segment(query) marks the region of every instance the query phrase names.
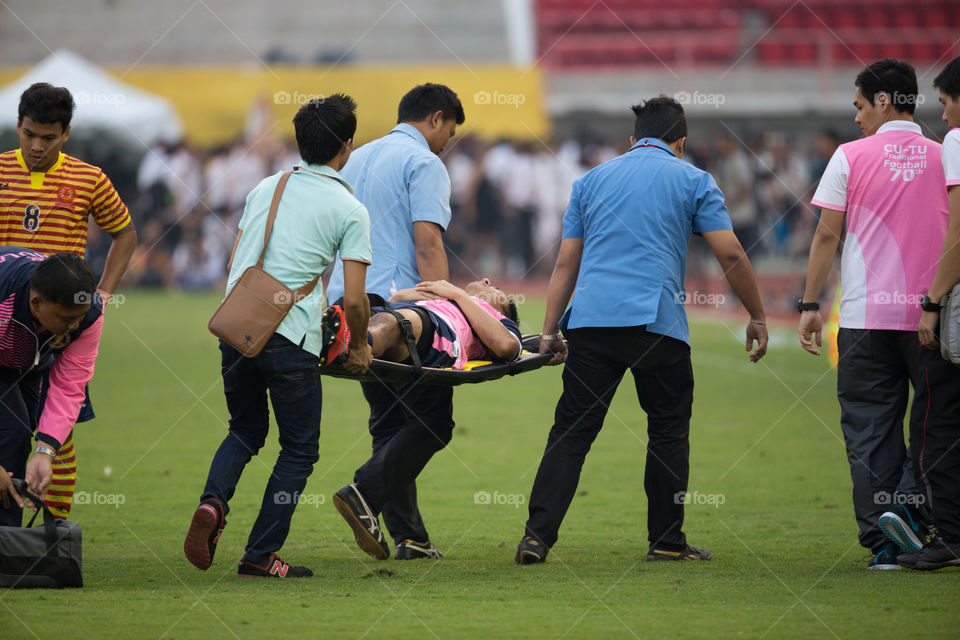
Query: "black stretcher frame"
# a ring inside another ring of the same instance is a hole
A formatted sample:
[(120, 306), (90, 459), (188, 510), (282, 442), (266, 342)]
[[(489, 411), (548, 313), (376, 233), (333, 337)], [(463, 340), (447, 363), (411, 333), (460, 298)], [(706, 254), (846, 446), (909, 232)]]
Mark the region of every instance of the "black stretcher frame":
[(416, 367), (412, 364), (406, 364), (374, 359), (367, 373), (360, 375), (354, 374), (343, 368), (342, 364), (335, 362), (321, 367), (321, 374), (329, 376), (364, 381), (377, 381), (398, 384), (422, 384), (440, 386), (456, 386), (490, 381), (535, 370), (544, 366), (552, 359), (552, 354), (539, 354), (539, 335), (524, 335), (522, 342), (524, 351), (518, 360), (511, 362), (492, 363), (475, 367), (469, 370), (458, 370), (446, 368)]

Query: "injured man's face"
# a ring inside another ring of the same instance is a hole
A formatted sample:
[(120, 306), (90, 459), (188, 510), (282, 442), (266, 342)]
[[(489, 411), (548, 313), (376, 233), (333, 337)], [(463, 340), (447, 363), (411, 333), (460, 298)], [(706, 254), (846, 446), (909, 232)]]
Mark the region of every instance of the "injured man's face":
[(507, 294), (501, 289), (492, 285), (488, 277), (481, 280), (475, 281), (469, 283), (464, 287), (464, 291), (470, 296), (480, 298), (484, 300), (506, 317), (516, 322), (518, 322), (516, 306), (514, 301), (514, 297)]

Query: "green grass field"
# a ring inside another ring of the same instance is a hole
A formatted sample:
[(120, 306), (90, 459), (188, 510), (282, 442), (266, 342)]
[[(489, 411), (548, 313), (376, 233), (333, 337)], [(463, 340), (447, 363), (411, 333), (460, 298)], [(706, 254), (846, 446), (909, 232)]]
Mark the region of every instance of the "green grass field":
[[(701, 494), (701, 504), (688, 505), (685, 529), (691, 543), (715, 553), (710, 563), (646, 563), (646, 508), (642, 485), (646, 423), (630, 384), (623, 384), (585, 466), (577, 495), (546, 565), (518, 567), (511, 560), (526, 517), (525, 506), (512, 505), (528, 495), (560, 390), (559, 367), (456, 390), (456, 433), (450, 447), (437, 455), (420, 478), (420, 502), (433, 539), (447, 557), (439, 562), (376, 562), (361, 552), (329, 499), (367, 456), (366, 407), (356, 383), (326, 378), (320, 459), (309, 481), (282, 556), (314, 569), (314, 578), (296, 581), (238, 580), (234, 574), (277, 451), (275, 432), (244, 474), (213, 567), (201, 573), (184, 559), (181, 545), (213, 454), (227, 428), (216, 341), (204, 328), (217, 298), (131, 292), (122, 306), (110, 310), (92, 392), (98, 418), (78, 429), (79, 483), (90, 503), (75, 506), (72, 518), (83, 526), (85, 587), (81, 590), (0, 592), (0, 638), (383, 638), (646, 638), (650, 637), (885, 638), (960, 637), (960, 573), (952, 569), (931, 573), (865, 571), (867, 552), (857, 544), (846, 458), (839, 430), (834, 374), (825, 360), (801, 353), (791, 329), (775, 330), (770, 352), (761, 363), (751, 366), (742, 348), (742, 324), (694, 322), (692, 332), (696, 387), (692, 434), (690, 491)], [(543, 302), (528, 302), (521, 311), (525, 331), (537, 331)], [(474, 493), (501, 494), (501, 504), (475, 504)]]

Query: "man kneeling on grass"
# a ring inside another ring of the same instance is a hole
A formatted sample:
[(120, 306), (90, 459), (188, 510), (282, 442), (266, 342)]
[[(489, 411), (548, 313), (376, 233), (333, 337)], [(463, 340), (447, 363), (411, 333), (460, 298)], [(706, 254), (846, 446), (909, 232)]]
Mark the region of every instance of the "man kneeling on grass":
[[(445, 281), (423, 282), (411, 289), (401, 290), (391, 298), (393, 310), (410, 323), (418, 355), (423, 366), (462, 369), (468, 360), (513, 361), (520, 357), (522, 348), (515, 304), (507, 295), (484, 280), (469, 283), (463, 290)], [(358, 546), (376, 559), (390, 558), (390, 548), (380, 527), (379, 516), (382, 506), (410, 485), (436, 451), (447, 443), (433, 439), (434, 447), (417, 449), (418, 455), (403, 455), (385, 465), (392, 447), (375, 447), (372, 457), (355, 472), (354, 483), (341, 488), (333, 497), (334, 505), (353, 530)], [(396, 317), (390, 311), (373, 314), (369, 324), (368, 340), (375, 358), (396, 362), (411, 362), (406, 339)], [(438, 559), (443, 556), (427, 541), (404, 540), (397, 548), (397, 559), (428, 558)], [(399, 398), (395, 409), (410, 414), (407, 421), (416, 427), (416, 417)], [(334, 318), (339, 312), (334, 306), (325, 317)], [(328, 361), (335, 360), (334, 353), (328, 354)]]

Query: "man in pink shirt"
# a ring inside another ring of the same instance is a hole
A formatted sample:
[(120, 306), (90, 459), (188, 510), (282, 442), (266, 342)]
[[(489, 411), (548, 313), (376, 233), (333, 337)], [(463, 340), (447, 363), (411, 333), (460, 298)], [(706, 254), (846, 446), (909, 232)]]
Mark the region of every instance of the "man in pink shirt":
[(841, 421), (853, 484), (853, 499), (861, 544), (872, 551), (869, 569), (897, 569), (898, 546), (887, 539), (878, 525), (879, 516), (893, 504), (902, 505), (921, 537), (925, 535), (922, 504), (903, 437), (903, 420), (908, 403), (909, 383), (918, 388), (918, 324), (922, 311), (919, 302), (929, 287), (948, 220), (939, 144), (923, 136), (913, 117), (919, 93), (915, 71), (908, 63), (890, 58), (870, 64), (855, 80), (856, 123), (861, 127), (865, 138), (841, 145), (829, 162), (811, 204), (823, 208), (810, 251), (806, 287), (800, 304), (799, 340), (804, 349), (817, 356), (823, 333), (818, 301), (845, 226), (846, 234), (841, 261), (842, 298), (840, 305), (839, 331), (838, 397), (841, 407)]
[(928, 570), (960, 565), (960, 369), (941, 357), (937, 333), (941, 298), (949, 293), (960, 277), (960, 56), (949, 63), (934, 81), (944, 107), (943, 118), (952, 127), (943, 140), (942, 161), (949, 206), (949, 223), (939, 256), (939, 261), (927, 298), (922, 301), (924, 311), (919, 324), (919, 337), (926, 349), (920, 349), (919, 370), (922, 383), (916, 392), (910, 427), (911, 448), (919, 482), (930, 501), (932, 518), (938, 536), (925, 547), (896, 508), (880, 516), (881, 526), (905, 553), (897, 557), (898, 563), (905, 567)]
[[(53, 458), (70, 433), (85, 397), (84, 388), (92, 377), (103, 323), (103, 303), (96, 291), (92, 273), (84, 260), (73, 253), (58, 253), (46, 258), (38, 252), (20, 247), (0, 246), (0, 398), (0, 465), (16, 477), (25, 479), (33, 493), (42, 498), (50, 487)], [(0, 526), (21, 526), (21, 503), (0, 504)], [(40, 404), (42, 373), (37, 366), (52, 354), (54, 361), (49, 373), (49, 387), (45, 402)]]

